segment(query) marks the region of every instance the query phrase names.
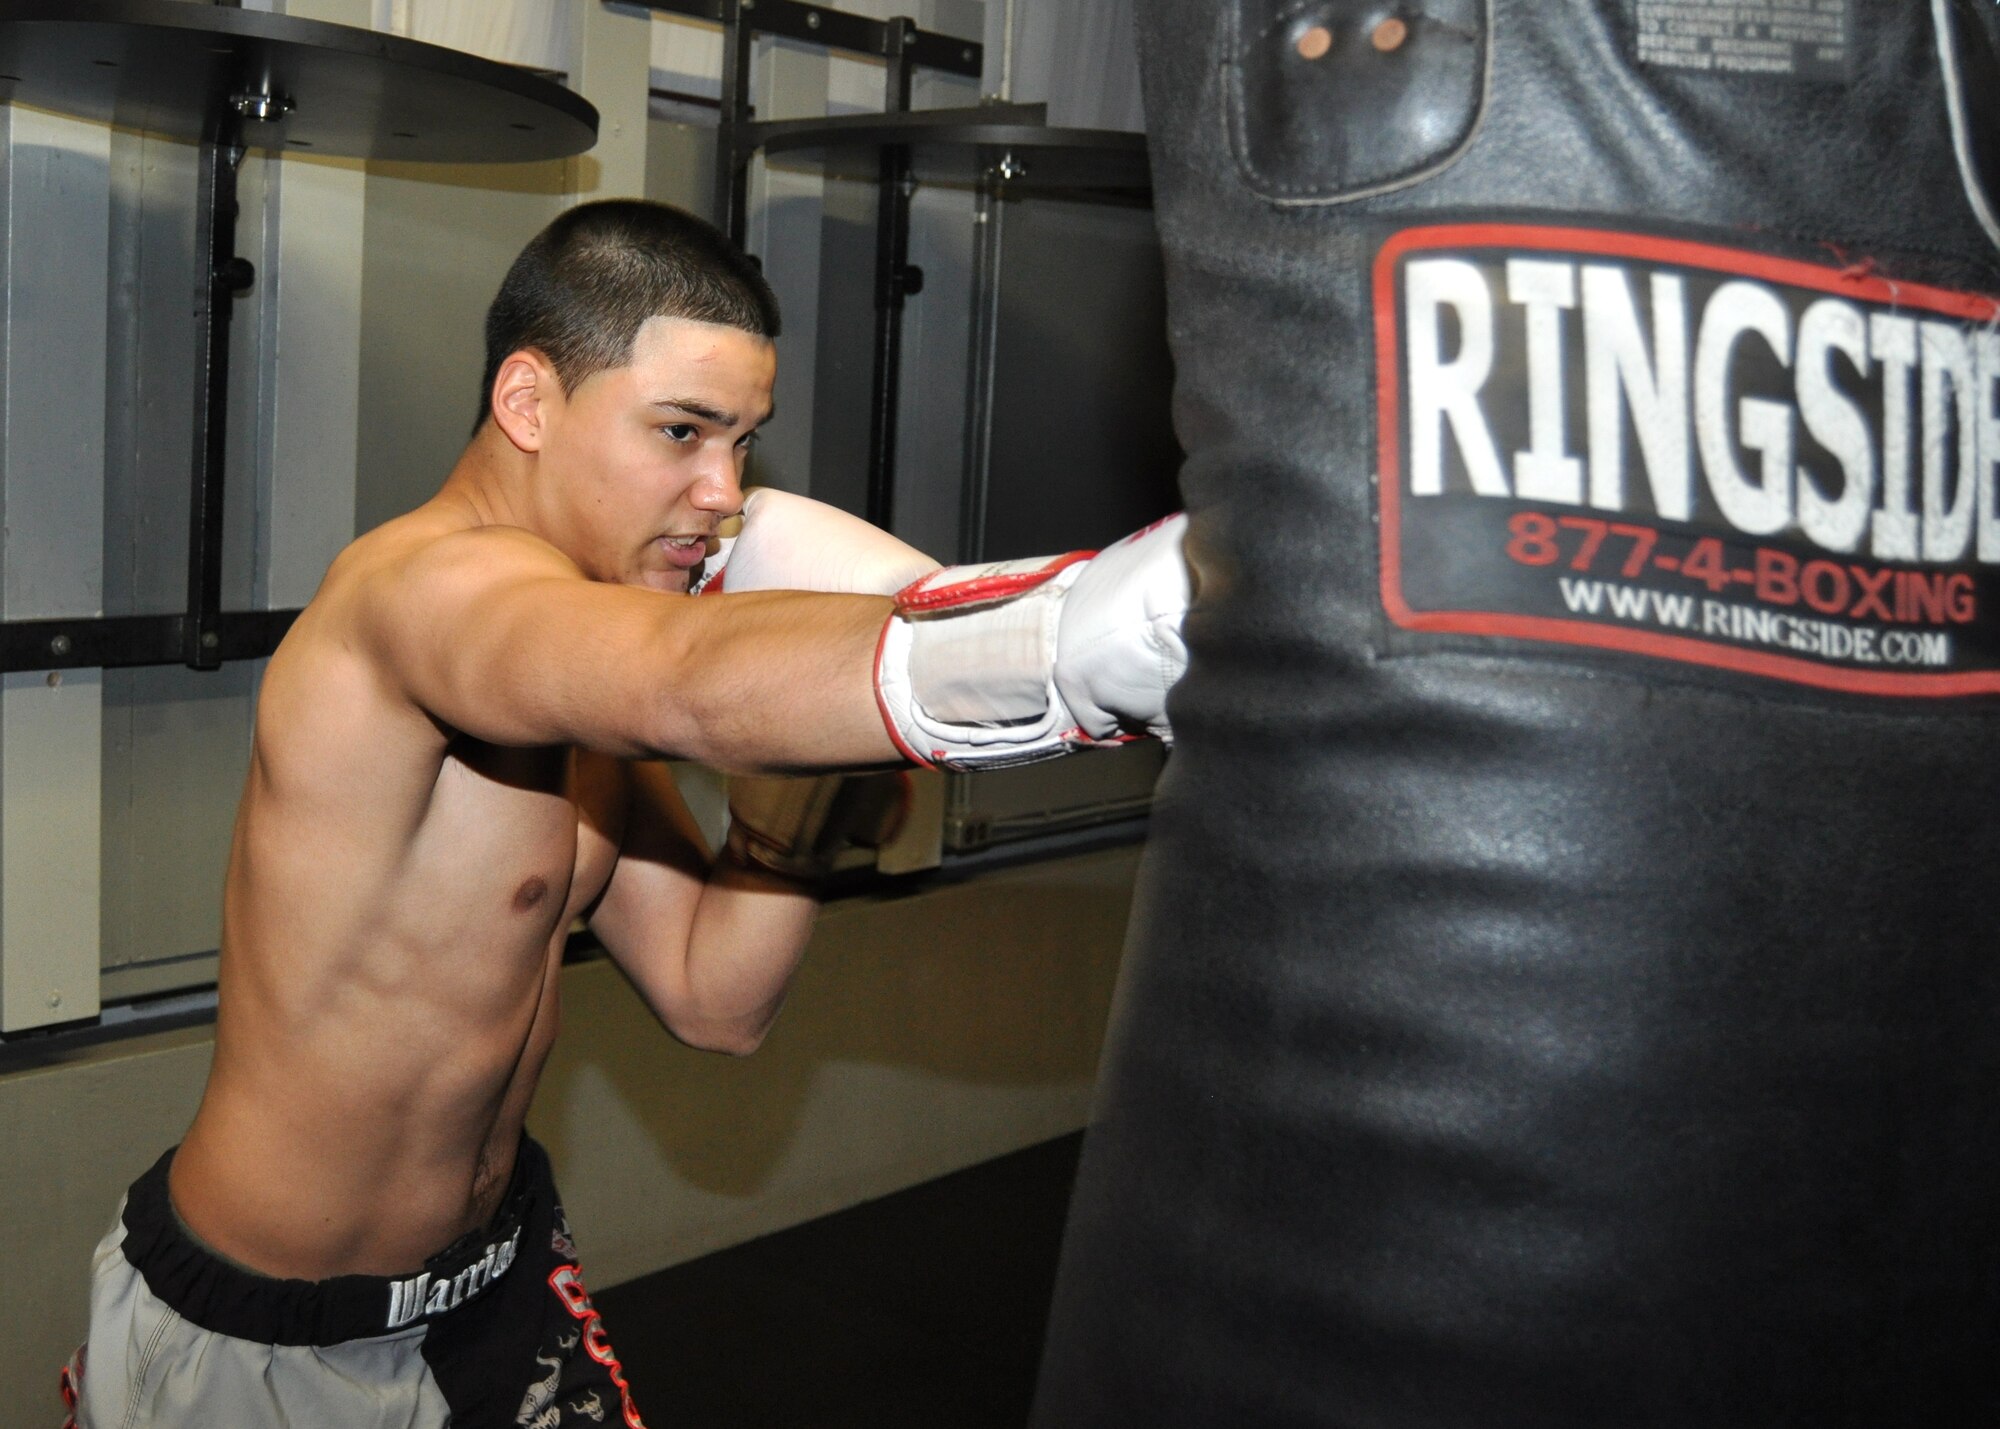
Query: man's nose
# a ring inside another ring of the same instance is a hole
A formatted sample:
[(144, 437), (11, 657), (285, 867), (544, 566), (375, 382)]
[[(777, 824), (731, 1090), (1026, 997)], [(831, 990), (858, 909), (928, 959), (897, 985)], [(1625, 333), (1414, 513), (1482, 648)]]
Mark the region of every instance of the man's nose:
[(715, 512), (722, 516), (732, 515), (740, 510), (743, 500), (740, 478), (732, 454), (705, 465), (689, 494), (690, 503), (698, 509)]

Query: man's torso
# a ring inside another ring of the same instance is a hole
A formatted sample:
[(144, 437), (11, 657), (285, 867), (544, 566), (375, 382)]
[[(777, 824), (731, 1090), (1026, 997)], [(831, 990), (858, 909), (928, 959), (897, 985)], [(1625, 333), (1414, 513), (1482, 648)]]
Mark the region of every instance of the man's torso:
[(604, 888), (616, 860), (625, 789), (618, 761), (569, 749), (500, 749), (445, 729), (390, 684), (365, 635), (369, 585), (412, 549), (457, 527), (452, 514), (425, 507), (350, 547), (272, 662), (261, 692), (255, 746), (233, 843), (226, 889), (217, 1057), (203, 1106), (173, 1166), (173, 1203), (192, 1231), (222, 1253), (265, 1273), (303, 1278), (401, 1272), (491, 1216), (505, 1185), (534, 1084), (558, 1029), (558, 970), (566, 931)]

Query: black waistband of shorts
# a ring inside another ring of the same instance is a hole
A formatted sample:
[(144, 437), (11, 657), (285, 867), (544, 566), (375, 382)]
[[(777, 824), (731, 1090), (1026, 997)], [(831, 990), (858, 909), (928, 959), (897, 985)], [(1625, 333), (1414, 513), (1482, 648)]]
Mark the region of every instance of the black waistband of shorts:
[(501, 1207), (491, 1225), (469, 1233), (427, 1260), (421, 1270), (402, 1276), (344, 1275), (316, 1281), (265, 1276), (228, 1261), (190, 1234), (170, 1203), (167, 1177), (174, 1153), (170, 1148), (129, 1190), (123, 1216), (125, 1258), (139, 1271), (154, 1294), (189, 1322), (212, 1331), (262, 1344), (324, 1346), (391, 1333), (432, 1321), (476, 1297), (505, 1274), (520, 1249), (522, 1226), (536, 1200), (552, 1199), (552, 1176), (544, 1149), (524, 1135)]

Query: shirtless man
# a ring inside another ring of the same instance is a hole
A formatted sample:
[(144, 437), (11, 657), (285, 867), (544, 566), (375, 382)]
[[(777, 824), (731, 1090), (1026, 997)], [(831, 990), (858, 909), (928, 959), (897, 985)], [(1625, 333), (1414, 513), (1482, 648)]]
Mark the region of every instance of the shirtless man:
[(936, 564), (863, 523), (778, 492), (750, 513), (714, 599), (684, 594), (744, 498), (739, 485), (752, 435), (772, 412), (777, 304), (753, 265), (706, 224), (657, 205), (620, 201), (571, 209), (523, 251), (488, 315), (485, 414), (437, 496), (348, 546), (270, 663), (227, 870), (215, 1062), (187, 1138), (135, 1184), (96, 1257), (90, 1340), (66, 1372), (80, 1425), (556, 1425), (606, 1405), (641, 1423), (584, 1288), (544, 1154), (522, 1131), (533, 1088), (557, 1032), (560, 957), (571, 922), (582, 915), (668, 1029), (695, 1047), (745, 1054), (769, 1029), (811, 930), (813, 889), (780, 857), (787, 831), (752, 828), (713, 860), (659, 757), (677, 756), (754, 774), (885, 766), (911, 757), (965, 768), (1165, 728), (1160, 702), (1180, 667), (1178, 624), (1187, 589), (1177, 529), (1144, 533), (1095, 561), (932, 575), (904, 610), (887, 598)]

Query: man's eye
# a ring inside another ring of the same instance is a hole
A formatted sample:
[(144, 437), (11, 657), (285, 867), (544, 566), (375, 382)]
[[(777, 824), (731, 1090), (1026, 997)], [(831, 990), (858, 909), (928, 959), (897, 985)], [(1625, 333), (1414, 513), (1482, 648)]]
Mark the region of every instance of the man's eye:
[(736, 444), (738, 449), (747, 451), (755, 446), (759, 439), (759, 433), (754, 430), (745, 434)]
[(694, 440), (699, 436), (698, 428), (691, 424), (682, 423), (667, 425), (661, 429), (671, 440), (677, 443), (686, 443)]

